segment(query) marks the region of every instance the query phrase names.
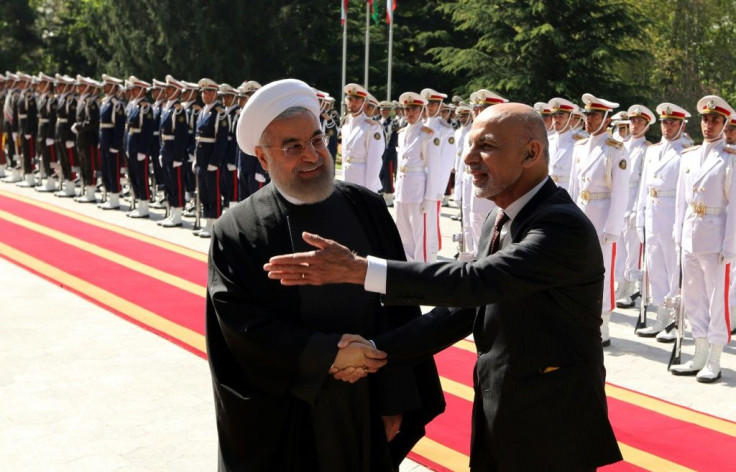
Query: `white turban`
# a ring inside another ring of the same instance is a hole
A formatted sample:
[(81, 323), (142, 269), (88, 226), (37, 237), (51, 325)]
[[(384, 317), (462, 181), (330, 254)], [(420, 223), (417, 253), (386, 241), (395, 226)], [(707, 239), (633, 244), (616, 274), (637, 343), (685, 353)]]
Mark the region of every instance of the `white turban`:
[(286, 110), (293, 107), (302, 107), (310, 111), (319, 121), (320, 106), (316, 95), (312, 88), (302, 81), (294, 79), (284, 79), (267, 84), (250, 97), (239, 117), (236, 136), (238, 145), (246, 154), (255, 155), (255, 149), (265, 129), (275, 118)]

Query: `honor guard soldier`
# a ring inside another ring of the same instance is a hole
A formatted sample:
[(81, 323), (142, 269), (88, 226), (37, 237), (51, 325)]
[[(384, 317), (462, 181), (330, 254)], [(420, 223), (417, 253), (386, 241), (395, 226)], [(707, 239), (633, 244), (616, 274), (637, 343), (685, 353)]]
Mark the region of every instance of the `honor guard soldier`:
[[(729, 306), (731, 334), (736, 334), (736, 265), (732, 264), (731, 267), (729, 296)], [(736, 149), (736, 115), (732, 115), (729, 120), (729, 123), (724, 133), (726, 143), (729, 148)]]
[(183, 83), (175, 79), (170, 75), (166, 75), (166, 101), (161, 110), (159, 127), (161, 143), (159, 158), (163, 173), (165, 189), (169, 211), (168, 217), (156, 223), (163, 227), (175, 227), (182, 226), (183, 209), (186, 202), (183, 171), (188, 160), (187, 146), (189, 139), (189, 133), (186, 110), (178, 101), (180, 95), (185, 88)]
[(436, 228), (429, 225), (428, 213), (434, 210), (432, 203), (437, 188), (442, 186), (441, 142), (432, 129), (424, 125), (421, 118), (426, 101), (421, 95), (413, 92), (405, 92), (399, 98), (407, 120), (407, 126), (399, 130), (397, 153), (399, 160), (395, 194), (396, 222), (408, 260), (427, 262), (437, 256), (429, 252), (428, 233), (436, 232)]
[(328, 149), (333, 157), (333, 163), (336, 159), (339, 141), (339, 112), (334, 108), (335, 98), (329, 95), (324, 99), (325, 107), (324, 114), (328, 117), (324, 122), (324, 132), (328, 137)]
[(586, 129), (591, 137), (577, 142), (574, 149), (569, 188), (570, 195), (594, 225), (598, 234), (603, 254), (605, 273), (602, 303), (602, 315), (601, 336), (603, 346), (610, 346), (609, 325), (611, 313), (614, 307), (614, 277), (616, 244), (623, 227), (624, 215), (628, 201), (630, 168), (623, 144), (611, 138), (606, 131), (611, 121), (610, 113), (619, 104), (585, 93), (582, 98), (585, 105)]
[(96, 97), (93, 93), (94, 85), (89, 78), (78, 75), (76, 85), (77, 99), (75, 121), (71, 128), (76, 137), (77, 149), (79, 161), (81, 191), (79, 196), (74, 200), (82, 203), (96, 203), (95, 188), (96, 190), (95, 167), (99, 129), (99, 109)]
[(221, 169), (225, 162), (227, 148), (228, 126), (228, 118), (225, 110), (217, 104), (217, 92), (219, 87), (217, 83), (205, 77), (198, 82), (202, 100), (204, 104), (197, 121), (195, 134), (197, 143), (195, 157), (195, 172), (198, 182), (202, 207), (202, 215), (206, 220), (205, 226), (194, 234), (204, 238), (211, 237), (213, 222), (222, 214)]
[(165, 178), (164, 173), (158, 158), (161, 147), (160, 133), (159, 128), (161, 107), (166, 99), (166, 89), (167, 85), (165, 81), (154, 79), (152, 80), (151, 97), (153, 102), (151, 106), (153, 117), (154, 126), (153, 131), (153, 136), (150, 142), (150, 148), (148, 153), (153, 171), (151, 185), (153, 189), (152, 201), (150, 205), (153, 208), (165, 208), (166, 197), (162, 196), (159, 200), (158, 193), (166, 188), (164, 184)]
[[(455, 133), (455, 139), (457, 146), (455, 165), (455, 201), (457, 205), (461, 210), (460, 218), (464, 218), (470, 215), (463, 214), (465, 211), (469, 212), (469, 205), (464, 205), (473, 198), (472, 178), (468, 179), (466, 177), (464, 158), (468, 145), (468, 134), (472, 126), (473, 119), (471, 107), (465, 104), (460, 104), (456, 110), (459, 126)], [(462, 251), (458, 256), (458, 260), (465, 261), (472, 261), (476, 249), (472, 246), (473, 242), (472, 229), (465, 219), (462, 223)]]
[(575, 142), (585, 137), (573, 131), (571, 124), (573, 119), (573, 113), (580, 108), (570, 101), (560, 97), (556, 97), (551, 99), (548, 105), (552, 113), (553, 128), (554, 132), (549, 138), (549, 174), (553, 181), (560, 187), (568, 190), (572, 165), (572, 157)]
[(658, 105), (656, 111), (659, 115), (662, 137), (661, 141), (647, 148), (643, 165), (635, 212), (638, 239), (645, 243), (645, 264), (652, 307), (656, 307), (657, 315), (653, 325), (637, 330), (636, 334), (643, 337), (656, 337), (661, 343), (675, 340), (675, 329), (667, 333), (664, 329), (673, 315), (670, 307), (666, 306), (666, 300), (672, 299), (678, 295), (680, 282), (680, 269), (677, 257), (677, 252), (673, 237), (673, 230), (675, 223), (675, 197), (680, 168), (682, 145), (681, 135), (685, 127), (686, 119), (691, 116), (689, 112), (677, 105), (665, 102)]
[(57, 117), (55, 131), (55, 143), (60, 166), (60, 188), (54, 195), (61, 197), (75, 197), (75, 189), (73, 169), (78, 165), (78, 161), (75, 136), (71, 129), (76, 119), (77, 101), (74, 93), (75, 83), (74, 79), (65, 75), (55, 74), (57, 83), (64, 85), (59, 93), (57, 93), (56, 110)]
[(399, 125), (398, 118), (391, 117), (391, 113), (393, 108), (391, 102), (387, 101), (379, 102), (379, 111), (381, 115), (381, 126), (383, 127), (386, 145), (382, 158), (382, 166), (380, 174), (381, 179), (383, 196), (388, 206), (393, 206), (394, 190), (394, 186), (397, 162), (397, 153), (396, 148), (398, 141), (398, 135)]
[[(240, 190), (238, 195), (241, 201), (271, 181), (268, 174), (261, 165), (256, 156), (247, 154), (237, 145), (237, 165), (238, 169)], [(240, 95), (239, 102), (241, 111), (250, 98), (262, 86), (256, 81), (244, 81), (238, 88)]]
[(724, 129), (734, 111), (721, 97), (710, 95), (702, 98), (696, 106), (701, 116), (701, 128), (704, 139), (703, 145), (682, 152), (676, 200), (675, 243), (681, 248), (682, 286), (682, 300), (689, 319), (695, 343), (695, 356), (687, 363), (671, 366), (671, 372), (676, 375), (696, 375), (698, 382), (711, 383), (720, 378), (720, 356), (725, 345), (729, 343), (731, 337), (728, 298), (730, 266), (736, 257), (736, 200), (736, 184), (734, 174), (736, 151), (726, 146), (723, 136)]
[(56, 103), (54, 95), (55, 78), (47, 75), (43, 73), (39, 73), (38, 78), (40, 83), (39, 94), (37, 101), (38, 131), (36, 146), (41, 157), (41, 177), (46, 177), (45, 185), (41, 182), (36, 190), (40, 192), (54, 192), (57, 188), (57, 180), (54, 172), (57, 162), (54, 138), (54, 133), (56, 121)]
[(18, 183), (18, 186), (25, 187), (35, 187), (35, 177), (33, 173), (33, 169), (36, 152), (36, 139), (38, 124), (37, 109), (36, 100), (31, 85), (31, 77), (24, 73), (17, 73), (19, 94), (16, 104), (18, 121), (18, 132), (21, 143), (23, 180)]
[(365, 115), (364, 110), (368, 93), (364, 88), (359, 85), (351, 83), (345, 86), (346, 101), (348, 112), (346, 123), (341, 127), (343, 179), (348, 182), (359, 184), (373, 191), (377, 192), (382, 188), (379, 176), (382, 163), (382, 157), (385, 146), (385, 141), (381, 125)]
[(371, 94), (369, 92), (365, 102), (364, 112), (365, 116), (374, 121), (378, 122), (380, 119), (380, 115), (378, 111), (378, 107), (379, 103), (378, 100)]
[(100, 147), (102, 183), (107, 193), (107, 200), (98, 206), (104, 210), (120, 209), (119, 196), (122, 191), (120, 170), (124, 166), (122, 154), (126, 119), (124, 104), (116, 97), (123, 80), (104, 74), (102, 75), (104, 96), (100, 108), (99, 143)]
[(192, 82), (180, 81), (185, 87), (181, 94), (180, 100), (186, 114), (188, 129), (188, 136), (187, 147), (188, 163), (183, 170), (185, 189), (185, 198), (189, 203), (185, 204), (185, 208), (183, 215), (189, 217), (194, 217), (197, 210), (194, 202), (196, 189), (196, 177), (193, 170), (194, 165), (196, 148), (195, 131), (196, 124), (201, 108), (197, 101), (197, 94), (199, 90), (198, 84)]
[(155, 124), (153, 118), (153, 111), (149, 102), (144, 99), (151, 84), (131, 75), (128, 80), (131, 86), (131, 98), (127, 108), (126, 131), (126, 151), (128, 159), (129, 178), (133, 195), (137, 202), (136, 208), (125, 215), (134, 218), (149, 218), (149, 202), (151, 197), (149, 181), (149, 152)]
[(19, 80), (16, 74), (10, 72), (6, 72), (6, 79), (9, 83), (7, 86), (8, 90), (6, 94), (3, 111), (4, 119), (4, 131), (6, 135), (6, 156), (10, 169), (10, 175), (6, 175), (2, 180), (6, 183), (15, 183), (22, 180), (20, 167), (22, 158), (21, 157), (19, 136), (18, 129), (17, 102), (20, 95), (20, 90), (18, 87)]
[(617, 245), (617, 254), (615, 279), (618, 283), (616, 294), (616, 306), (624, 308), (630, 308), (634, 306), (633, 296), (636, 291), (636, 281), (638, 277), (641, 242), (638, 237), (636, 229), (636, 212), (644, 158), (646, 151), (650, 144), (646, 139), (645, 135), (649, 128), (656, 120), (655, 114), (645, 106), (639, 104), (630, 106), (626, 113), (628, 126), (628, 130), (624, 144), (630, 169), (629, 188), (629, 196), (624, 216), (624, 226)]
[[(477, 252), (483, 224), (487, 216), (497, 206), (491, 200), (477, 197), (474, 191), (468, 203), (468, 218), (467, 223), (471, 229), (472, 233), (472, 243), (470, 246)], [(492, 91), (485, 89), (480, 89), (471, 96), (474, 116), (476, 116), (485, 109), (496, 104), (509, 102), (508, 100)], [(466, 173), (464, 185), (473, 186), (472, 182), (473, 178), (470, 173)]]
[(239, 148), (235, 138), (235, 127), (237, 123), (239, 106), (236, 98), (237, 90), (227, 83), (219, 84), (218, 92), (227, 120), (227, 126), (228, 130), (226, 155), (221, 171), (222, 178), (221, 185), (223, 197), (223, 208), (227, 208), (232, 204), (237, 203), (240, 199), (238, 194), (239, 188), (237, 166), (237, 153)]
[(555, 133), (554, 125), (552, 117), (552, 111), (548, 103), (544, 102), (536, 102), (533, 107), (540, 115), (544, 122), (547, 133), (548, 139), (552, 139), (552, 137)]
[(442, 118), (440, 114), (443, 100), (448, 96), (429, 88), (425, 88), (419, 93), (426, 100), (425, 110), (426, 118), (425, 125), (434, 131), (434, 139), (439, 140), (440, 152), (439, 181), (434, 188), (428, 190), (426, 195), (431, 197), (429, 202), (425, 203), (430, 209), (426, 212), (427, 226), (433, 230), (427, 232), (427, 250), (429, 254), (429, 261), (434, 261), (441, 247), (441, 237), (439, 219), (440, 207), (446, 193), (455, 159), (456, 149), (454, 131), (447, 121)]
[[(9, 140), (7, 138), (4, 107), (5, 100), (7, 96), (7, 90), (9, 82), (4, 75), (0, 74), (0, 103), (3, 103), (3, 113), (0, 113), (0, 178), (4, 178), (6, 176), (5, 169), (8, 163), (7, 156), (6, 147)], [(12, 112), (11, 114), (11, 121), (12, 119)]]
[(611, 126), (612, 130), (611, 133), (613, 138), (621, 142), (626, 142), (630, 138), (629, 127), (628, 115), (626, 111), (620, 111), (611, 116)]

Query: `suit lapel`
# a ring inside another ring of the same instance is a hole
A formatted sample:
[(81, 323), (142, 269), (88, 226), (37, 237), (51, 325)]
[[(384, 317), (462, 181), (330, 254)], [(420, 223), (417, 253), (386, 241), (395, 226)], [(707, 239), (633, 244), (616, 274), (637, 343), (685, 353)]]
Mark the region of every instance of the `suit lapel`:
[(540, 189), (532, 198), (521, 210), (517, 216), (511, 222), (509, 233), (512, 241), (516, 243), (519, 230), (527, 220), (539, 206), (541, 204), (552, 196), (558, 189), (555, 183), (548, 177), (545, 183)]

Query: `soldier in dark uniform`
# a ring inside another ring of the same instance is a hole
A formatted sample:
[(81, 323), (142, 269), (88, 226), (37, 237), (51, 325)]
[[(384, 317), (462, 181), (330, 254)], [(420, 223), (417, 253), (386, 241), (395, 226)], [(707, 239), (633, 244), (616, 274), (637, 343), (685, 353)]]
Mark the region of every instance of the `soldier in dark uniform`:
[(79, 196), (74, 200), (83, 203), (92, 203), (96, 202), (95, 190), (96, 186), (95, 174), (99, 127), (99, 107), (95, 95), (92, 93), (96, 86), (88, 77), (77, 76), (77, 92), (79, 96), (77, 99), (76, 118), (75, 122), (72, 126), (72, 132), (76, 134), (77, 150), (79, 158), (79, 163), (81, 182), (81, 191)]
[[(268, 183), (270, 179), (268, 175), (262, 167), (255, 156), (247, 154), (237, 145), (237, 165), (238, 169), (240, 190), (238, 195), (241, 201)], [(258, 82), (252, 80), (244, 82), (238, 87), (239, 95), (239, 104), (241, 111), (248, 100), (261, 86)]]
[(131, 99), (127, 108), (126, 131), (126, 151), (128, 160), (129, 178), (133, 195), (138, 201), (137, 208), (125, 215), (133, 218), (149, 218), (149, 202), (151, 198), (149, 180), (149, 154), (154, 125), (153, 114), (150, 103), (145, 100), (145, 96), (150, 84), (132, 75), (129, 79), (131, 87)]
[(224, 162), (221, 169), (221, 185), (223, 197), (223, 208), (228, 208), (232, 202), (238, 203), (239, 199), (238, 191), (239, 189), (237, 167), (237, 153), (238, 147), (235, 138), (235, 127), (237, 123), (238, 113), (239, 107), (236, 98), (237, 90), (228, 84), (224, 83), (219, 85), (219, 89), (218, 93), (228, 121), (227, 126), (228, 130), (226, 154)]
[(18, 82), (17, 75), (6, 71), (7, 89), (3, 110), (4, 120), (4, 126), (3, 130), (6, 136), (6, 156), (7, 164), (10, 169), (10, 174), (4, 177), (3, 182), (10, 183), (20, 182), (21, 178), (19, 164), (18, 127), (17, 109), (16, 105), (20, 92), (17, 86)]
[(182, 218), (183, 208), (186, 202), (185, 198), (184, 177), (183, 171), (191, 165), (184, 165), (188, 160), (187, 148), (189, 140), (189, 127), (187, 121), (187, 110), (178, 102), (180, 94), (185, 88), (184, 84), (167, 74), (166, 81), (167, 85), (166, 90), (167, 100), (161, 110), (159, 127), (161, 139), (160, 159), (164, 175), (164, 179), (170, 212), (167, 218), (156, 223), (163, 227), (177, 227), (182, 225)]
[(33, 172), (33, 162), (35, 158), (36, 142), (38, 123), (36, 100), (31, 85), (31, 77), (24, 73), (18, 73), (19, 80), (18, 85), (20, 92), (16, 104), (19, 131), (19, 135), (21, 142), (23, 180), (18, 183), (18, 186), (25, 187), (35, 187), (35, 178)]
[(78, 161), (74, 135), (71, 130), (76, 118), (77, 100), (73, 93), (74, 87), (74, 79), (65, 75), (56, 74), (57, 86), (56, 111), (57, 116), (55, 130), (55, 137), (56, 153), (59, 159), (60, 179), (59, 191), (54, 194), (61, 197), (75, 197), (74, 177), (71, 169), (78, 165)]
[(41, 171), (42, 177), (46, 177), (46, 181), (45, 185), (40, 185), (35, 189), (40, 192), (54, 192), (57, 188), (57, 180), (54, 172), (57, 165), (57, 158), (54, 137), (56, 118), (56, 102), (54, 94), (54, 87), (56, 80), (52, 77), (40, 72), (38, 76), (40, 82), (39, 94), (37, 102), (38, 130), (36, 146), (41, 157)]
[(339, 119), (337, 111), (332, 108), (334, 103), (334, 98), (330, 96), (327, 92), (320, 91), (315, 89), (320, 106), (320, 127), (322, 131), (328, 138), (328, 148), (333, 160), (333, 170), (335, 166), (337, 152), (339, 129), (338, 125)]
[[(0, 178), (5, 178), (5, 168), (7, 164), (6, 151), (5, 149), (6, 145), (5, 120), (5, 114), (0, 112)], [(0, 103), (4, 103), (8, 82), (4, 75), (0, 74)]]
[(228, 127), (228, 119), (224, 109), (217, 104), (217, 92), (219, 87), (217, 83), (210, 79), (205, 78), (198, 81), (204, 106), (199, 115), (196, 126), (196, 136), (195, 171), (198, 181), (202, 211), (202, 215), (206, 220), (206, 225), (194, 234), (204, 238), (210, 238), (213, 224), (222, 212), (221, 169), (225, 161), (227, 147)]
[(165, 196), (158, 198), (158, 192), (163, 192), (165, 189), (165, 177), (164, 172), (158, 158), (161, 147), (161, 143), (159, 131), (160, 117), (161, 108), (166, 98), (166, 94), (165, 90), (167, 86), (166, 82), (155, 79), (153, 79), (152, 84), (151, 94), (153, 102), (151, 106), (153, 114), (154, 127), (153, 134), (150, 144), (149, 154), (153, 170), (153, 182), (152, 180), (153, 191), (151, 208), (164, 208), (166, 199)]
[(393, 206), (393, 201), (395, 174), (397, 166), (397, 152), (399, 123), (398, 119), (391, 116), (393, 107), (391, 102), (385, 101), (379, 103), (379, 109), (381, 116), (381, 124), (384, 130), (386, 142), (386, 147), (382, 157), (383, 163), (380, 175), (381, 181), (383, 188), (383, 196), (388, 206)]
[(181, 81), (185, 88), (182, 92), (180, 99), (182, 106), (185, 110), (188, 129), (187, 149), (188, 163), (183, 170), (183, 175), (185, 187), (185, 199), (187, 202), (183, 215), (189, 217), (195, 217), (197, 209), (194, 202), (196, 189), (196, 177), (193, 170), (195, 155), (196, 144), (195, 135), (195, 127), (201, 108), (197, 101), (197, 94), (199, 87), (196, 83)]
[(100, 107), (99, 143), (101, 159), (101, 165), (102, 181), (107, 193), (107, 201), (98, 206), (104, 210), (120, 209), (119, 196), (122, 191), (120, 171), (123, 165), (123, 141), (126, 120), (124, 104), (116, 97), (123, 80), (103, 74), (102, 76), (105, 96)]

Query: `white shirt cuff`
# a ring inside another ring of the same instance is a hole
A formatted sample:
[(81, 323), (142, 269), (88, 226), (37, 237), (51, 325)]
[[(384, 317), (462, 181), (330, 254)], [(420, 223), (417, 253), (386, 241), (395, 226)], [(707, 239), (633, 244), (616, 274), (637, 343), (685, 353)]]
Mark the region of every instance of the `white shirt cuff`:
[(367, 260), (368, 264), (365, 281), (364, 282), (364, 288), (366, 291), (384, 294), (386, 293), (387, 269), (387, 260), (371, 256), (367, 256)]

